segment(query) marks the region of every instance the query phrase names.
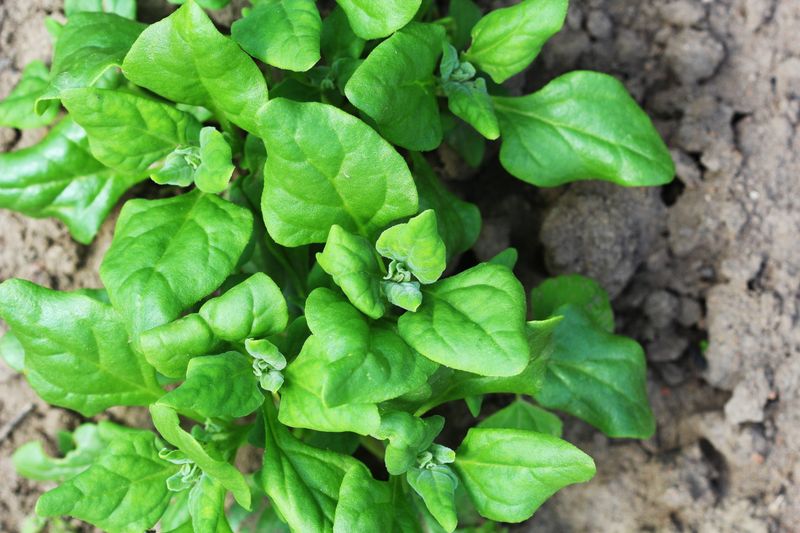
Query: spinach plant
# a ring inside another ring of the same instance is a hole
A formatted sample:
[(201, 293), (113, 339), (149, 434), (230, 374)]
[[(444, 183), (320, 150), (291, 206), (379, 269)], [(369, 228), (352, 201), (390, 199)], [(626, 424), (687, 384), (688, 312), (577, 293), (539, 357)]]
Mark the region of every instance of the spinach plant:
[[(571, 72), (529, 95), (512, 97), (500, 84), (526, 68), (565, 21), (567, 0), (526, 0), (484, 15), (471, 0), (451, 0), (448, 13), (423, 0), (338, 0), (321, 13), (313, 0), (255, 0), (225, 36), (203, 10), (224, 6), (225, 0), (190, 0), (150, 27), (137, 22), (134, 0), (66, 0), (67, 24), (48, 22), (55, 44), (52, 64), (32, 63), (0, 110), (0, 124), (21, 129), (55, 124), (40, 144), (0, 156), (0, 207), (63, 221), (78, 241), (88, 244), (113, 206), (130, 187), (147, 179), (172, 187), (167, 197), (126, 201), (100, 270), (103, 290), (54, 291), (16, 278), (0, 284), (0, 314), (10, 327), (0, 350), (44, 400), (90, 418), (113, 406), (148, 406), (155, 430), (89, 421), (59, 439), (61, 456), (48, 456), (40, 442), (24, 444), (13, 457), (22, 476), (59, 483), (40, 498), (35, 511), (43, 517), (73, 516), (108, 531), (245, 531), (337, 532), (495, 530), (494, 522), (522, 522), (562, 486), (588, 481), (596, 473), (592, 458), (560, 438), (563, 424), (551, 409), (576, 416), (612, 437), (646, 438), (655, 431), (645, 386), (645, 359), (638, 343), (616, 335), (609, 298), (595, 282), (579, 276), (554, 277), (527, 294), (513, 273), (515, 250), (463, 270), (459, 257), (476, 241), (481, 223), (477, 208), (448, 192), (422, 153), (446, 143), (480, 166), (485, 142), (500, 139), (500, 162), (513, 176), (545, 188), (585, 179), (603, 179), (629, 187), (669, 182), (674, 165), (648, 117), (614, 78), (594, 72)], [(464, 401), (477, 422), (464, 434), (461, 419), (445, 420), (445, 404)], [(256, 449), (264, 458), (257, 472), (237, 467), (237, 451)], [(485, 395), (508, 405), (487, 417), (480, 413)]]

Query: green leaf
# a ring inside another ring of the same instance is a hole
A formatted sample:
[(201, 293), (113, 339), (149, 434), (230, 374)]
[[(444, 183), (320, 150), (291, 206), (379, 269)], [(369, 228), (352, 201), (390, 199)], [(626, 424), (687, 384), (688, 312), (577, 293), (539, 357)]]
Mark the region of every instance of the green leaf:
[(610, 333), (614, 332), (614, 316), (607, 292), (595, 281), (581, 275), (565, 275), (545, 280), (531, 291), (531, 300), (534, 319), (543, 320), (558, 315), (558, 308), (566, 304), (571, 304), (583, 311), (587, 317), (594, 322), (597, 327)]
[(129, 80), (170, 100), (208, 108), (222, 114), (221, 119), (227, 119), (251, 133), (257, 133), (256, 115), (267, 102), (267, 86), (262, 74), (253, 60), (231, 39), (222, 35), (200, 6), (190, 1), (168, 17), (148, 27), (134, 44), (123, 63), (123, 71)]
[(388, 440), (384, 458), (387, 471), (392, 475), (400, 475), (408, 471), (416, 462), (418, 454), (427, 450), (444, 427), (444, 419), (440, 416), (433, 416), (423, 419), (403, 411), (388, 411), (381, 414), (380, 426), (378, 430), (372, 433), (373, 436), (382, 440)]
[(298, 103), (283, 99), (273, 99), (268, 105), (261, 121), (261, 134), (269, 154), (265, 168), (265, 183), (262, 205), (265, 222), (269, 233), (277, 243), (290, 247), (325, 241), (332, 226), (337, 224), (346, 230), (369, 238), (378, 230), (397, 219), (414, 214), (417, 209), (417, 194), (404, 159), (373, 130), (356, 118), (332, 106), (318, 103)]
[(595, 475), (595, 466), (593, 460), (576, 447), (554, 436), (525, 430), (472, 428), (456, 452), (455, 468), (480, 515), (493, 520), (516, 523), (527, 519), (555, 492), (568, 485), (587, 481)]
[(501, 163), (513, 176), (542, 187), (551, 187), (578, 180), (600, 179), (626, 186), (655, 186), (669, 182), (674, 175), (674, 166), (669, 152), (649, 118), (629, 95), (622, 83), (607, 75), (588, 71), (576, 71), (557, 78), (539, 91), (523, 97), (494, 97), (495, 109), (498, 115), (503, 141), (500, 154)]
[(321, 39), (321, 54), (328, 64), (332, 65), (337, 59), (344, 58), (358, 59), (361, 55), (366, 42), (355, 34), (348, 21), (347, 16), (343, 9), (338, 4), (322, 22)]
[(142, 96), (105, 89), (70, 89), (61, 93), (62, 102), (74, 120), (86, 131), (93, 156), (106, 166), (126, 172), (138, 172), (146, 170), (150, 165), (173, 151), (176, 147), (191, 144), (198, 137), (199, 125), (193, 117), (168, 105)]
[[(489, 262), (493, 264), (496, 264), (505, 266), (511, 270), (513, 270), (518, 260), (518, 252), (514, 247), (509, 247), (499, 253), (490, 259)], [(548, 318), (549, 316), (543, 318)]]
[(563, 25), (567, 14), (568, 0), (524, 0), (520, 3), (506, 8), (497, 9), (484, 16), (471, 30), (472, 42), (464, 58), (473, 63), (489, 74), (496, 83), (500, 83), (525, 69), (538, 55), (542, 47)]
[(444, 31), (441, 26), (412, 23), (377, 46), (353, 74), (345, 88), (345, 94), (352, 104), (367, 115), (376, 123), (378, 131), (390, 142), (411, 150), (427, 151), (435, 149), (442, 142), (442, 127), (439, 115), (434, 73), (444, 37)]
[(446, 251), (444, 243), (439, 235), (438, 230), (436, 213), (429, 209), (414, 217), (405, 223), (398, 224), (384, 231), (379, 237), (376, 243), (376, 249), (383, 256), (403, 263), (422, 284), (430, 284), (435, 282), (443, 273), (446, 266)]
[(21, 373), (24, 372), (25, 356), (24, 348), (12, 331), (7, 331), (0, 339), (0, 357), (14, 370)]
[[(45, 451), (41, 441), (30, 441), (16, 449), (12, 457), (14, 467), (18, 474), (29, 479), (40, 481), (54, 481), (61, 482), (74, 477), (90, 467), (102, 453), (110, 442), (100, 430), (100, 426), (93, 424), (83, 424), (75, 429), (71, 437), (74, 448), (66, 453), (63, 457), (51, 457)], [(109, 422), (101, 422), (101, 425), (114, 425)]]
[(324, 348), (325, 370), (317, 379), (322, 382), (322, 398), (326, 406), (333, 407), (348, 404), (377, 403), (398, 397), (423, 385), (437, 367), (410, 348), (388, 323), (381, 322), (371, 323), (344, 299), (328, 289), (318, 288), (311, 293), (306, 302), (305, 311), (309, 328), (319, 339)]
[(182, 429), (177, 413), (169, 407), (161, 404), (154, 404), (150, 406), (150, 411), (154, 425), (165, 440), (180, 450), (190, 459), (206, 474), (223, 485), (227, 490), (231, 491), (238, 504), (248, 509), (250, 508), (251, 498), (250, 490), (244, 477), (235, 467), (220, 458), (212, 457), (194, 437)]
[(90, 523), (103, 530), (124, 533), (136, 533), (152, 528), (166, 509), (172, 493), (167, 489), (166, 480), (177, 471), (177, 466), (158, 457), (159, 445), (154, 434), (148, 431), (120, 428), (120, 435), (108, 442), (101, 456), (89, 468), (58, 487), (42, 495), (37, 502), (36, 513), (42, 516), (57, 516), (68, 515)]
[(447, 190), (433, 170), (421, 154), (411, 153), (414, 178), (419, 195), (419, 202), (420, 210), (426, 210), (431, 209), (435, 212), (437, 220), (437, 230), (444, 242), (449, 259), (470, 249), (477, 239), (481, 228), (481, 218), (479, 210), (475, 205), (461, 200)]
[(135, 350), (144, 355), (148, 362), (156, 368), (163, 375), (172, 378), (184, 378), (189, 361), (194, 357), (205, 355), (213, 353), (220, 347), (220, 343), (206, 321), (197, 314), (190, 314), (178, 320), (144, 331), (135, 341)]
[(75, 239), (84, 244), (90, 244), (107, 215), (127, 189), (145, 178), (145, 174), (114, 171), (104, 166), (91, 155), (86, 132), (67, 117), (60, 123), (38, 144), (15, 152), (0, 154), (0, 207), (9, 208), (36, 218), (52, 216), (64, 222)]
[(374, 480), (366, 468), (359, 467), (350, 469), (345, 475), (340, 488), (333, 527), (333, 533), (373, 532), (410, 533), (420, 533), (421, 529), (409, 500), (403, 492), (403, 485), (397, 481), (383, 482)]
[(323, 252), (315, 255), (319, 264), (333, 279), (356, 308), (371, 318), (376, 319), (382, 317), (385, 311), (385, 306), (381, 292), (381, 276), (380, 267), (371, 244), (363, 237), (349, 233), (338, 225), (333, 225), (331, 229)]
[(320, 377), (327, 374), (326, 364), (328, 360), (325, 354), (325, 348), (318, 337), (312, 335), (306, 341), (300, 354), (288, 366), (284, 374), (285, 382), (281, 390), (280, 422), (289, 426), (328, 432), (351, 432), (363, 435), (369, 435), (377, 432), (381, 422), (377, 406), (373, 404), (365, 403), (358, 404), (352, 403), (329, 408), (323, 401), (323, 384)]
[(136, 335), (148, 329), (174, 320), (187, 308), (214, 290), (232, 273), (252, 231), (252, 215), (245, 209), (212, 195), (205, 195), (199, 192), (161, 200), (131, 200), (125, 204), (118, 220), (113, 242), (100, 268), (100, 274), (113, 304), (124, 316), (132, 333)]
[(34, 112), (34, 105), (36, 101), (46, 90), (49, 85), (49, 70), (42, 61), (34, 60), (27, 65), (23, 71), (20, 81), (8, 96), (0, 102), (0, 126), (22, 129), (30, 129), (45, 126), (53, 122), (59, 110), (57, 105), (45, 106), (41, 115)]
[(583, 311), (575, 305), (569, 304), (558, 308), (557, 313), (565, 317), (554, 331), (553, 350), (547, 361), (547, 372), (542, 390), (535, 395), (537, 402), (548, 408), (562, 410), (586, 421), (612, 437), (649, 438), (655, 430), (655, 420), (648, 404), (646, 385), (646, 363), (643, 350), (639, 344), (631, 339), (614, 335), (601, 328)]
[(561, 437), (563, 424), (557, 416), (532, 404), (524, 399), (517, 399), (509, 405), (483, 420), (478, 426), (482, 428), (507, 429), (513, 429), (526, 430), (549, 434), (557, 437)]
[(112, 308), (88, 296), (50, 290), (23, 280), (13, 279), (0, 284), (0, 315), (9, 325), (24, 348), (26, 372), (29, 382), (39, 395), (49, 403), (75, 410), (86, 416), (91, 416), (109, 407), (117, 405), (146, 405), (156, 400), (163, 392), (157, 384), (153, 368), (131, 349), (123, 322)]
[(204, 473), (191, 490), (189, 494), (188, 505), (191, 517), (192, 531), (196, 533), (231, 533), (232, 531), (225, 514), (225, 503), (226, 489), (220, 482)]
[(414, 281), (410, 282), (403, 282), (385, 281), (381, 283), (381, 289), (386, 296), (389, 302), (402, 308), (409, 311), (415, 312), (418, 308), (422, 301), (422, 294), (419, 283)]
[(64, 0), (64, 11), (66, 16), (70, 17), (79, 12), (102, 12), (113, 13), (126, 18), (136, 20), (136, 0)]
[(231, 31), (233, 39), (249, 54), (272, 66), (285, 70), (304, 72), (312, 68), (320, 59), (320, 37), (322, 22), (314, 0), (259, 0), (245, 17), (233, 23)]
[(223, 354), (192, 358), (188, 365), (186, 381), (177, 388), (165, 395), (159, 402), (181, 412), (194, 412), (206, 418), (240, 418), (252, 413), (261, 405), (264, 399), (253, 371), (251, 359), (237, 352), (228, 352)]
[(458, 523), (455, 502), (455, 491), (458, 484), (458, 479), (449, 466), (441, 465), (436, 465), (431, 468), (413, 468), (406, 473), (407, 479), (412, 488), (421, 496), (427, 508), (441, 526), (448, 532), (454, 531)]
[[(201, 7), (206, 9), (217, 10), (222, 9), (227, 6), (230, 2), (230, 0), (196, 0), (197, 5)], [(183, 4), (187, 3), (187, 0), (168, 0), (168, 2), (175, 4)]]
[(280, 289), (270, 277), (263, 273), (256, 273), (223, 294), (206, 302), (200, 309), (199, 313), (217, 337), (230, 342), (239, 342), (249, 338), (264, 337), (282, 332), (288, 324), (288, 310), (286, 302)]
[(453, 25), (450, 31), (451, 42), (456, 49), (463, 50), (469, 43), (471, 30), (482, 17), (481, 9), (477, 6), (473, 0), (450, 0), (448, 15), (453, 21)]
[(278, 421), (275, 409), (271, 402), (266, 402), (264, 410), (266, 430), (266, 438), (263, 468), (261, 472), (261, 484), (278, 512), (285, 519), (292, 531), (327, 532), (332, 531), (339, 492), (343, 479), (349, 470), (363, 467), (353, 458), (307, 445), (294, 437)]
[(448, 100), (448, 107), (452, 113), (471, 125), (486, 138), (492, 140), (497, 139), (500, 135), (498, 120), (494, 110), (492, 101), (487, 91), (485, 79), (481, 78), (469, 81), (448, 81), (443, 84), (443, 88)]
[(98, 12), (84, 12), (80, 10), (70, 15), (67, 23), (61, 31), (55, 45), (51, 71), (50, 86), (37, 103), (37, 111), (41, 112), (50, 104), (49, 100), (60, 98), (62, 92), (69, 89), (91, 87), (102, 82), (111, 70), (121, 66), (125, 56), (146, 26), (117, 14)]
[(355, 33), (363, 39), (376, 39), (385, 37), (393, 33), (410, 22), (418, 10), (421, 4), (421, 0), (336, 0), (346, 14)]
[(227, 187), (235, 169), (231, 162), (232, 156), (231, 148), (221, 132), (212, 127), (206, 127), (201, 129), (199, 138), (201, 163), (195, 171), (194, 180), (198, 189), (206, 193), (215, 194), (223, 192)]
[(444, 111), (441, 116), (443, 125), (445, 142), (457, 155), (461, 157), (468, 166), (476, 169), (480, 167), (484, 159), (486, 151), (486, 140), (474, 129), (448, 111)]
[(481, 264), (457, 275), (423, 288), (423, 304), (416, 313), (407, 313), (400, 317), (398, 324), (401, 336), (416, 350), (433, 361), (452, 368), (487, 376), (513, 376), (523, 371), (528, 364), (529, 354), (525, 330), (525, 298), (521, 284), (507, 268), (499, 265)]

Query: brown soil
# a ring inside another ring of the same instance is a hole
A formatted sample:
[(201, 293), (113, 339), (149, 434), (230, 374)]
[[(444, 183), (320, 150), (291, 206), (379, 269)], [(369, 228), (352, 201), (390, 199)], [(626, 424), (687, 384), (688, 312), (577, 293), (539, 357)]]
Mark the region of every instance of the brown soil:
[[(520, 276), (530, 285), (544, 273), (581, 272), (595, 277), (613, 294), (620, 330), (644, 343), (650, 360), (650, 393), (659, 424), (657, 436), (646, 442), (608, 440), (581, 423), (568, 423), (567, 437), (596, 458), (599, 473), (592, 482), (563, 491), (544, 506), (523, 530), (557, 532), (701, 531), (800, 532), (800, 260), (798, 199), (800, 195), (800, 2), (790, 0), (573, 0), (566, 29), (553, 40), (532, 70), (513, 81), (520, 90), (536, 88), (560, 73), (580, 67), (617, 75), (655, 119), (678, 163), (678, 181), (660, 190), (623, 189), (590, 182), (542, 192), (510, 179), (490, 163), (477, 178), (456, 185), (481, 206), (486, 224), (476, 255), (486, 257), (510, 244), (521, 248)], [(0, 210), (0, 280), (17, 276), (62, 289), (99, 285), (96, 270), (114, 223), (107, 223), (95, 244), (86, 248), (73, 242), (60, 222), (33, 220)], [(34, 408), (0, 445), (0, 531), (17, 531), (44, 487), (16, 477), (8, 457), (17, 446), (33, 438), (53, 442), (58, 430), (78, 423), (74, 414), (49, 407), (35, 397), (21, 377), (0, 364), (0, 426), (34, 404)], [(42, 25), (44, 17), (61, 9), (58, 0), (7, 1), (0, 3), (0, 97), (7, 95), (28, 60), (50, 58), (49, 39)], [(42, 132), (19, 133), (0, 128), (0, 151), (35, 143)], [(147, 1), (146, 18), (157, 18), (160, 3)]]

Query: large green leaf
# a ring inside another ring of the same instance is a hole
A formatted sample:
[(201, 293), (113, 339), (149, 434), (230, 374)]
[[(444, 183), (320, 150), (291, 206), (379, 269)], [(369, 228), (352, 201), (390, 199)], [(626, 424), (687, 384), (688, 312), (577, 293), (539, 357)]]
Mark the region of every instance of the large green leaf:
[(552, 435), (556, 437), (561, 436), (563, 426), (561, 420), (555, 415), (521, 398), (516, 400), (509, 405), (483, 420), (478, 426), (482, 428), (511, 429), (529, 430)]
[(629, 95), (622, 83), (607, 75), (589, 71), (576, 71), (557, 78), (538, 92), (522, 97), (494, 97), (495, 109), (498, 115), (503, 142), (500, 155), (501, 163), (513, 175), (536, 186), (551, 187), (578, 180), (602, 179), (626, 186), (654, 186), (669, 182), (674, 175), (674, 166), (668, 150), (649, 118)]
[(376, 249), (382, 256), (400, 262), (423, 284), (431, 284), (440, 278), (446, 266), (446, 252), (445, 245), (438, 233), (437, 218), (434, 210), (426, 210), (404, 223), (398, 224), (384, 231), (379, 237), (376, 243)]
[(22, 129), (28, 129), (40, 127), (50, 124), (55, 118), (58, 112), (58, 105), (44, 106), (41, 116), (34, 112), (34, 106), (37, 99), (46, 91), (49, 84), (49, 72), (45, 64), (37, 59), (27, 64), (19, 82), (9, 95), (0, 102), (0, 126)]
[(249, 239), (252, 228), (252, 216), (249, 211), (217, 197), (196, 192), (162, 200), (133, 200), (126, 203), (119, 217), (113, 241), (100, 268), (100, 273), (112, 303), (124, 315), (132, 333), (137, 334), (151, 328), (174, 320), (187, 308), (217, 288), (232, 272)]
[(287, 247), (325, 241), (332, 226), (337, 224), (348, 231), (370, 237), (378, 230), (395, 220), (415, 213), (417, 209), (417, 194), (409, 171), (403, 158), (371, 128), (356, 118), (332, 106), (318, 103), (300, 103), (280, 98), (270, 101), (261, 119), (261, 134), (269, 154), (265, 168), (265, 183), (262, 205), (267, 230), (276, 242)]
[(376, 39), (386, 37), (410, 22), (420, 7), (422, 0), (336, 0), (346, 14), (355, 33), (363, 39)]
[(382, 276), (379, 264), (371, 244), (363, 237), (350, 233), (335, 224), (331, 229), (324, 250), (316, 256), (319, 264), (333, 279), (356, 308), (371, 318), (376, 319), (382, 317), (385, 311), (385, 304), (382, 296), (380, 280)]
[(54, 216), (66, 224), (75, 239), (84, 244), (90, 243), (103, 221), (117, 201), (128, 188), (147, 176), (143, 173), (130, 173), (111, 170), (100, 163), (90, 153), (86, 132), (68, 117), (60, 123), (39, 144), (14, 152), (0, 154), (0, 207), (10, 208), (32, 217)]
[(565, 411), (586, 421), (612, 437), (649, 438), (655, 430), (655, 420), (649, 406), (646, 387), (646, 362), (642, 348), (638, 343), (628, 338), (614, 335), (598, 326), (585, 312), (575, 305), (569, 304), (558, 308), (556, 312), (564, 318), (554, 331), (553, 349), (547, 361), (547, 371), (542, 390), (535, 395), (537, 401), (546, 407)]
[(488, 73), (496, 83), (501, 83), (513, 75), (522, 71), (537, 57), (544, 43), (562, 28), (567, 14), (568, 0), (523, 0), (520, 4), (495, 10), (484, 16), (471, 30), (472, 42), (464, 57)]
[(259, 0), (245, 17), (235, 22), (231, 28), (232, 37), (249, 54), (268, 64), (281, 69), (302, 72), (309, 70), (320, 60), (320, 37), (322, 22), (314, 0)]
[(455, 467), (466, 489), (480, 514), (489, 519), (505, 522), (520, 522), (531, 517), (537, 508), (558, 490), (568, 485), (587, 481), (595, 475), (595, 466), (592, 458), (567, 442), (551, 435), (524, 430), (504, 429), (471, 428), (456, 453)]
[(267, 87), (263, 76), (254, 61), (231, 39), (221, 35), (203, 9), (190, 0), (170, 16), (148, 27), (134, 44), (123, 63), (123, 73), (133, 82), (171, 100), (214, 110), (235, 124), (252, 133), (257, 133), (256, 114), (267, 102)]
[(289, 525), (292, 531), (324, 532), (332, 532), (339, 493), (343, 479), (349, 470), (363, 467), (354, 458), (310, 446), (297, 439), (278, 421), (275, 407), (268, 401), (264, 409), (266, 438), (263, 468), (261, 472), (261, 483), (276, 509)]
[(114, 405), (146, 405), (156, 400), (163, 392), (157, 384), (154, 370), (141, 356), (132, 351), (123, 322), (113, 308), (90, 297), (74, 293), (54, 291), (23, 280), (13, 279), (0, 284), (0, 316), (9, 324), (25, 351), (26, 375), (31, 385), (43, 399), (52, 404), (73, 409), (86, 416), (91, 416)]
[(148, 431), (119, 428), (120, 434), (108, 442), (102, 455), (89, 468), (58, 487), (42, 495), (36, 505), (36, 513), (42, 516), (57, 516), (68, 515), (88, 522), (104, 530), (122, 533), (138, 533), (154, 526), (168, 505), (172, 494), (167, 488), (166, 480), (177, 471), (178, 467), (160, 458), (158, 454), (160, 446), (154, 434)]
[(218, 352), (221, 347), (221, 343), (204, 319), (198, 314), (189, 314), (177, 320), (153, 328), (143, 332), (135, 339), (135, 350), (144, 355), (148, 362), (154, 366), (158, 372), (167, 377), (179, 379), (184, 377), (190, 360), (195, 357)]
[(366, 468), (358, 467), (349, 470), (344, 476), (340, 490), (333, 528), (334, 533), (372, 532), (391, 533), (420, 533), (421, 528), (408, 497), (404, 492), (402, 483), (398, 479), (388, 482), (375, 481)]
[(444, 31), (441, 26), (413, 23), (377, 46), (352, 75), (345, 88), (345, 93), (349, 101), (376, 123), (378, 131), (390, 142), (411, 150), (427, 151), (435, 149), (442, 142), (442, 126), (439, 114), (434, 75), (437, 59), (441, 53)]
[(179, 146), (189, 145), (196, 142), (199, 134), (199, 124), (190, 114), (177, 110), (172, 106), (143, 96), (105, 89), (69, 89), (61, 93), (62, 102), (74, 120), (86, 130), (92, 155), (106, 166), (127, 172), (139, 172), (147, 170), (152, 164), (167, 155)]
[(416, 313), (409, 312), (400, 317), (398, 325), (401, 336), (415, 349), (430, 359), (448, 367), (487, 376), (512, 376), (524, 371), (530, 358), (525, 329), (525, 297), (521, 284), (507, 268), (499, 265), (481, 264), (450, 278), (445, 279), (423, 289), (423, 304)]

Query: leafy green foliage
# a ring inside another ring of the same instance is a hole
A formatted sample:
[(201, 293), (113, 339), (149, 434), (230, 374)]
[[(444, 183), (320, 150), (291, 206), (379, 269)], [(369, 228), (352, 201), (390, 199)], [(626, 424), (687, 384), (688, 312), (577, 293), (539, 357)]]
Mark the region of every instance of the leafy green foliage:
[[(613, 437), (646, 438), (655, 430), (647, 401), (645, 359), (638, 343), (614, 334), (614, 318), (608, 296), (597, 283), (577, 275), (548, 279), (530, 292), (530, 322), (524, 289), (513, 273), (520, 256), (513, 247), (478, 265), (471, 250), (481, 231), (481, 217), (466, 186), (446, 187), (434, 167), (460, 168), (452, 159), (460, 156), (477, 174), (496, 168), (492, 140), (500, 139), (499, 161), (513, 176), (544, 187), (597, 178), (629, 186), (661, 184), (672, 178), (673, 162), (650, 121), (617, 80), (594, 72), (564, 74), (534, 94), (512, 97), (499, 83), (525, 69), (564, 22), (567, 0), (524, 0), (484, 15), (473, 0), (450, 0), (449, 9), (429, 0), (338, 0), (323, 20), (312, 0), (254, 0), (226, 36), (203, 10), (223, 8), (229, 0), (171, 0), (182, 7), (150, 26), (135, 21), (135, 0), (65, 0), (66, 24), (48, 23), (56, 46), (51, 68), (33, 62), (0, 108), (0, 125), (22, 128), (50, 125), (64, 106), (66, 114), (39, 144), (0, 156), (0, 204), (34, 217), (53, 216), (64, 222), (77, 241), (88, 244), (123, 193), (145, 178), (173, 189), (125, 202), (100, 270), (103, 289), (60, 292), (15, 279), (0, 284), (0, 317), (12, 328), (0, 341), (0, 354), (47, 401), (91, 417), (113, 406), (147, 406), (158, 434), (99, 421), (58, 436), (59, 456), (49, 456), (40, 442), (25, 443), (12, 457), (19, 474), (61, 485), (39, 498), (37, 525), (61, 525), (66, 514), (108, 531), (233, 532), (500, 531), (496, 523), (525, 521), (555, 490), (593, 477), (594, 462), (560, 437), (563, 423), (549, 408), (581, 418)], [(456, 420), (428, 413), (450, 401), (465, 402), (476, 420)], [(251, 475), (239, 470), (238, 451), (263, 454), (263, 467)], [(496, 395), (517, 397), (502, 409), (485, 416), (497, 404)], [(441, 444), (469, 430), (456, 452)]]

